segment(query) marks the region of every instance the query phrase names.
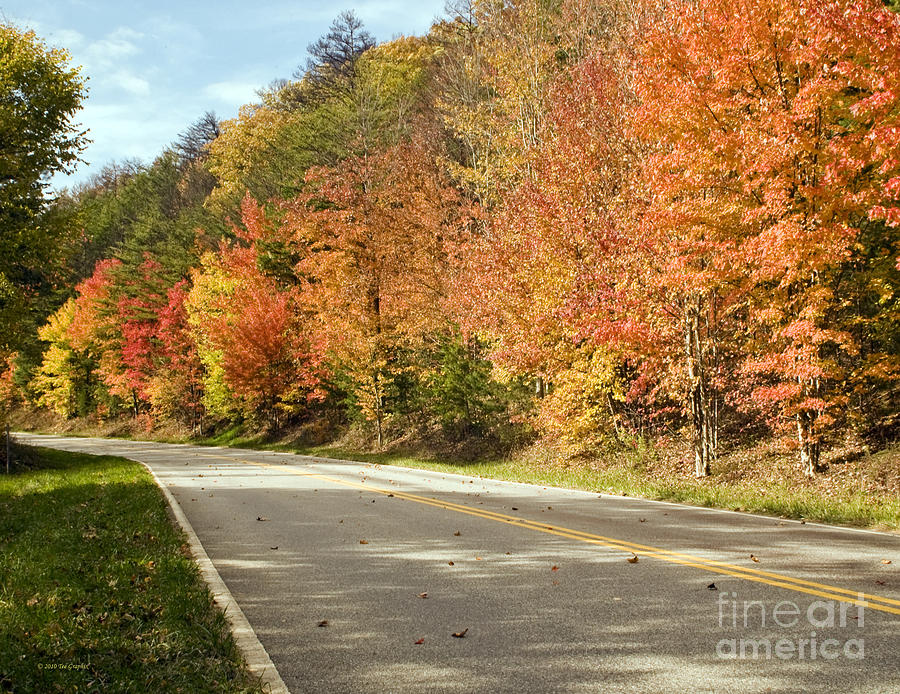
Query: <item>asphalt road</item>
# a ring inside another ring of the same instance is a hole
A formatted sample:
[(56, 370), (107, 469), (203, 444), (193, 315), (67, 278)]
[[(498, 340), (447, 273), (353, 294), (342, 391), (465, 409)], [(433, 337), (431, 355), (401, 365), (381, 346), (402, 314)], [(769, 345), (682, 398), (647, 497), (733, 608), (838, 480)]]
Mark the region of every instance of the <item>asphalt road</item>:
[(559, 692), (900, 692), (900, 537), (685, 506), (392, 467), (256, 451), (151, 443), (20, 435), (24, 441), (62, 449), (123, 456), (147, 463), (179, 502), (207, 552), (292, 692), (512, 692), (517, 694)]

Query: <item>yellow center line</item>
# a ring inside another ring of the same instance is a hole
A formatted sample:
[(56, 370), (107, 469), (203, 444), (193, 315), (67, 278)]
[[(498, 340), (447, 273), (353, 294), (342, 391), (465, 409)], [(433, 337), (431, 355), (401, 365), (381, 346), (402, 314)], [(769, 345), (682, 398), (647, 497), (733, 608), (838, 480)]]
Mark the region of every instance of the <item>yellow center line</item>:
[(288, 467), (217, 455), (199, 454), (203, 457), (216, 458), (311, 478), (373, 493), (388, 495), (418, 503), (575, 540), (695, 568), (834, 600), (863, 606), (874, 610), (900, 615), (900, 601), (889, 598), (796, 578), (782, 574), (730, 564), (720, 561), (619, 539), (612, 538), (483, 509), (479, 509), (438, 499), (331, 477), (318, 473), (304, 472)]

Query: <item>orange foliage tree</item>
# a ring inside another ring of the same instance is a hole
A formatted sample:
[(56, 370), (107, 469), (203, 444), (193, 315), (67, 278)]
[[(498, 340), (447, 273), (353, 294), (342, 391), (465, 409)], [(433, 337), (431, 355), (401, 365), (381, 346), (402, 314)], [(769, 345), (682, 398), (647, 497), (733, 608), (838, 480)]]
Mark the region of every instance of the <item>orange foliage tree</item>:
[(468, 212), (463, 200), (442, 174), (434, 151), (421, 140), (391, 147), (378, 154), (349, 158), (335, 168), (311, 170), (307, 179), (312, 191), (308, 197), (288, 205), (287, 223), (293, 230), (296, 244), (303, 249), (297, 271), (302, 280), (303, 303), (313, 311), (334, 363), (351, 380), (353, 393), (365, 417), (374, 423), (379, 448), (383, 442), (387, 395), (400, 369), (398, 350), (418, 344), (429, 331), (448, 331), (445, 307), (450, 255), (455, 252)]
[[(729, 311), (743, 321), (742, 370), (748, 382), (748, 405), (766, 410), (779, 422), (794, 422), (803, 470), (812, 475), (818, 464), (819, 446), (838, 409), (846, 403), (843, 387), (859, 347), (841, 318), (842, 278), (857, 252), (861, 231), (869, 224), (896, 225), (900, 95), (900, 17), (869, 0), (745, 0), (735, 3), (681, 2), (646, 29), (637, 74), (638, 91), (643, 103), (638, 115), (643, 137), (656, 147), (645, 170), (654, 195), (647, 226), (649, 236), (673, 247), (678, 268), (688, 270), (683, 279), (685, 342), (692, 389), (711, 392), (715, 380), (704, 376), (716, 358), (718, 317)], [(719, 303), (725, 290), (739, 299), (723, 306)], [(699, 393), (701, 410), (711, 406)]]

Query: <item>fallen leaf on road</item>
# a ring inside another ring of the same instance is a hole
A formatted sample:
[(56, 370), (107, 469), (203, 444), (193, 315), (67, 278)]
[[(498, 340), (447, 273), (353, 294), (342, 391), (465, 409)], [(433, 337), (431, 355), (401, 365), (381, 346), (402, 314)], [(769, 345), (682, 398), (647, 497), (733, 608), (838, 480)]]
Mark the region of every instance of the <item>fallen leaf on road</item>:
[(559, 570), (559, 567), (556, 565), (554, 565), (551, 567), (551, 571), (555, 572)]
[(423, 637), (414, 642), (414, 645), (420, 645), (424, 644), (424, 637)]
[(454, 562), (452, 561), (448, 561), (448, 565), (450, 566), (454, 566)]
[(316, 625), (319, 627), (325, 627), (329, 626), (329, 623), (327, 619), (326, 620), (322, 620)]
[(278, 546), (273, 546), (269, 548), (271, 549), (269, 550), (277, 550), (278, 548)]
[(886, 582), (882, 580), (876, 580), (875, 583), (882, 586), (886, 585)]
[(418, 594), (418, 597), (424, 599), (428, 598), (428, 594), (427, 592), (423, 592)]
[(627, 560), (630, 563), (637, 563), (639, 560), (638, 556), (634, 553), (632, 557), (628, 557)]
[(717, 585), (716, 587), (715, 583), (712, 583), (707, 586), (708, 591), (709, 590), (715, 591), (718, 590)]
[(452, 633), (454, 634), (451, 635), (456, 638), (464, 638), (468, 630), (468, 628), (466, 628), (461, 631)]
[(367, 540), (363, 539), (360, 539), (359, 542), (359, 544), (366, 545), (364, 544), (369, 544)]
[(754, 555), (750, 553), (749, 557), (753, 562), (758, 563), (759, 563), (760, 560)]
[(880, 560), (882, 564), (888, 565), (892, 563), (892, 561), (887, 559)]
[(482, 557), (478, 556), (477, 557), (476, 555), (475, 560), (480, 561), (482, 560)]
[(259, 521), (267, 521), (270, 519), (259, 516), (258, 516), (256, 520)]
[(454, 536), (460, 536), (461, 534), (461, 532), (460, 531), (456, 531), (455, 533), (454, 531)]
[(394, 497), (394, 494), (390, 493), (386, 496), (389, 498)]
[(640, 522), (642, 523), (646, 522), (646, 518), (640, 518), (639, 521)]
[(511, 507), (512, 510), (515, 511), (519, 510), (518, 507)]

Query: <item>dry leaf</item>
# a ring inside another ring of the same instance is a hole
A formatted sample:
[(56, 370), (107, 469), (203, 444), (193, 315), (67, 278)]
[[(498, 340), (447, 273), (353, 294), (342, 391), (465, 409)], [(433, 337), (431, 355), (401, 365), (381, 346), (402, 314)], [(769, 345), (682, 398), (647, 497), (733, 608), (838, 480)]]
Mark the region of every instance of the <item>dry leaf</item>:
[(363, 539), (360, 539), (359, 542), (359, 544), (366, 545), (364, 544), (369, 544), (367, 540)]
[(640, 560), (639, 559), (637, 555), (633, 553), (633, 557), (628, 557), (627, 560), (630, 563), (636, 563)]
[(640, 518), (639, 521), (640, 522), (642, 523), (646, 522), (646, 518)]
[(454, 562), (452, 561), (448, 561), (448, 565), (450, 566), (454, 566)]
[(882, 561), (881, 559), (881, 563), (885, 565), (888, 565), (892, 563), (892, 561), (887, 559), (883, 559)]
[(875, 583), (882, 586), (886, 585), (886, 582), (882, 580), (875, 580)]
[(327, 619), (326, 620), (322, 620), (316, 625), (319, 627), (325, 627), (329, 626), (329, 623)]
[(278, 546), (273, 546), (269, 548), (271, 549), (269, 550), (277, 550), (278, 548)]
[(30, 607), (35, 605), (39, 602), (38, 598), (34, 597), (26, 601), (26, 605)]
[(707, 586), (708, 591), (709, 590), (715, 591), (718, 590), (717, 585), (716, 587), (715, 583), (712, 583)]
[(418, 597), (424, 599), (428, 598), (428, 594), (427, 592), (423, 592), (418, 594)]
[(267, 521), (270, 519), (259, 516), (258, 516), (256, 520), (259, 521)]
[(477, 557), (476, 555), (475, 560), (480, 561), (482, 560), (482, 557), (478, 556)]
[(512, 510), (515, 511), (519, 510), (518, 507), (511, 507)]
[(421, 645), (423, 644), (425, 640), (424, 637), (423, 637), (414, 642), (414, 645)]
[(758, 563), (759, 563), (760, 560), (754, 555), (752, 554), (751, 553), (749, 557), (753, 562)]
[(466, 628), (461, 631), (452, 633), (452, 636), (458, 638), (464, 638), (468, 630), (468, 628)]
[(551, 571), (555, 572), (559, 570), (559, 567), (556, 565), (554, 565), (551, 567)]
[(390, 498), (395, 496), (393, 495), (395, 494), (390, 493), (386, 496)]
[(454, 536), (460, 536), (461, 534), (461, 532), (460, 531), (456, 531), (455, 533), (454, 531)]

